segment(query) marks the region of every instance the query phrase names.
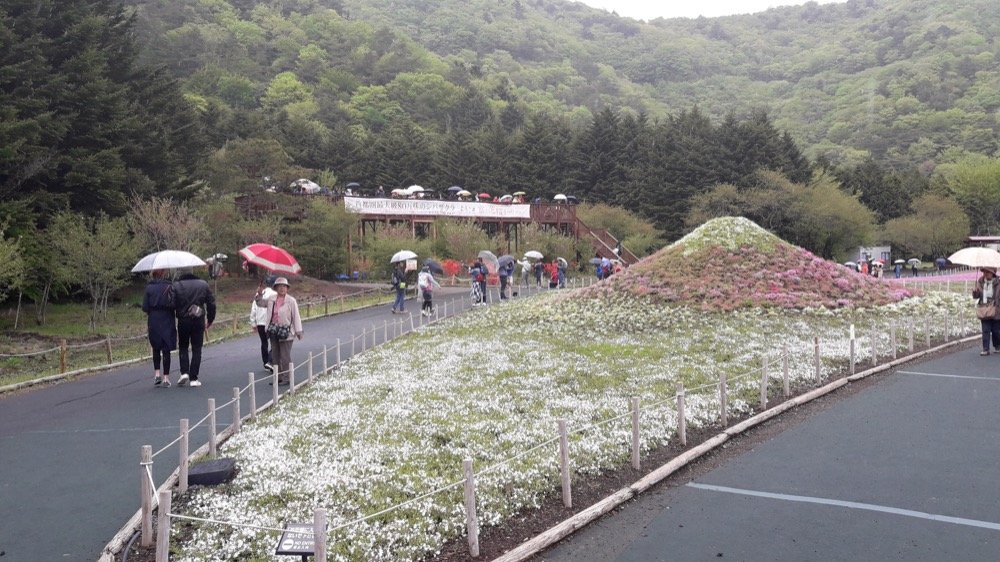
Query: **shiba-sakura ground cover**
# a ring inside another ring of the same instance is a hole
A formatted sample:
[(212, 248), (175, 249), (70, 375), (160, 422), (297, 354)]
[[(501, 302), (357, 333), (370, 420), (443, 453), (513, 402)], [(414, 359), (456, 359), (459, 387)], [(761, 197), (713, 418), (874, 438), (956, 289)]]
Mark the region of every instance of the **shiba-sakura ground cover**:
[[(717, 423), (720, 413), (716, 385), (723, 371), (729, 379), (729, 415), (747, 415), (757, 409), (760, 368), (766, 356), (774, 366), (787, 348), (792, 384), (813, 380), (813, 336), (820, 337), (824, 378), (843, 372), (850, 356), (849, 325), (866, 338), (874, 332), (881, 355), (891, 355), (888, 327), (899, 327), (898, 348), (903, 352), (911, 318), (920, 342), (927, 328), (940, 338), (946, 325), (953, 336), (978, 329), (966, 297), (936, 292), (896, 299), (897, 289), (854, 280), (844, 289), (851, 304), (839, 306), (823, 293), (794, 299), (816, 306), (706, 306), (703, 300), (690, 305), (628, 288), (613, 280), (577, 291), (555, 291), (484, 308), (432, 325), (360, 355), (251, 423), (225, 445), (223, 454), (237, 458), (240, 474), (226, 488), (193, 490), (184, 504), (185, 515), (277, 528), (287, 521), (309, 522), (317, 505), (329, 510), (331, 561), (416, 560), (435, 554), (446, 542), (463, 537), (462, 460), (470, 457), (478, 474), (477, 503), (481, 525), (498, 525), (519, 512), (533, 509), (559, 489), (556, 420), (568, 420), (575, 479), (629, 462), (629, 397), (638, 396), (642, 404), (642, 447), (649, 451), (676, 436), (675, 386), (680, 381), (687, 389), (687, 421), (692, 428)], [(196, 523), (175, 544), (176, 560), (283, 560), (272, 554), (278, 537), (272, 532), (212, 523)], [(758, 267), (773, 274), (788, 272), (789, 262), (743, 241), (730, 243), (730, 231), (714, 246), (703, 230), (698, 242), (710, 255), (768, 256)], [(653, 279), (655, 257), (635, 267)], [(870, 357), (871, 344), (861, 340), (859, 358)], [(775, 371), (772, 396), (780, 396), (780, 378)], [(399, 509), (384, 511), (415, 498), (421, 498)], [(342, 525), (385, 511), (366, 521)], [(812, 268), (798, 275), (809, 280)]]

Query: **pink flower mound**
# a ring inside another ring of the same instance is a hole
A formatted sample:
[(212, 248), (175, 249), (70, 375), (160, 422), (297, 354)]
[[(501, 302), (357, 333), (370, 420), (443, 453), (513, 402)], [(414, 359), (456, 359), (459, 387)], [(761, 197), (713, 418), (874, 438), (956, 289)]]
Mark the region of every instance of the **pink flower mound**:
[(763, 248), (749, 245), (732, 252), (719, 245), (704, 245), (685, 256), (685, 245), (681, 242), (665, 248), (618, 274), (581, 292), (585, 295), (595, 297), (609, 297), (618, 294), (628, 294), (661, 303), (688, 304), (709, 311), (724, 311), (752, 307), (799, 309), (814, 307), (840, 308), (849, 307), (871, 307), (899, 301), (914, 296), (912, 292), (883, 280), (860, 274), (838, 264), (821, 259), (803, 249), (787, 243), (768, 233), (772, 239)]

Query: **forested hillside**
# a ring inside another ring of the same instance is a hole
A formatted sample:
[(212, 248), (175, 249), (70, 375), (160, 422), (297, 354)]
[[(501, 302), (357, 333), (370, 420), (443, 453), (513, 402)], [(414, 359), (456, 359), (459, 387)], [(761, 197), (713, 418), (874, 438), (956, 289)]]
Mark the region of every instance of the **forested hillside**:
[[(170, 197), (195, 208), (306, 176), (332, 189), (354, 180), (365, 186), (458, 185), (489, 192), (525, 191), (543, 198), (560, 192), (625, 207), (652, 221), (670, 239), (719, 212), (743, 214), (817, 253), (833, 257), (862, 242), (889, 241), (917, 255), (936, 254), (972, 232), (996, 230), (1000, 216), (997, 112), (1000, 108), (1000, 14), (991, 1), (867, 0), (774, 9), (757, 15), (639, 22), (563, 0), (133, 0), (126, 6), (111, 0), (12, 0), (0, 6), (0, 190), (7, 204), (0, 216), (7, 237), (29, 232), (61, 210), (116, 217), (125, 214), (130, 195)], [(953, 228), (945, 238), (912, 231), (930, 217), (946, 217)]]

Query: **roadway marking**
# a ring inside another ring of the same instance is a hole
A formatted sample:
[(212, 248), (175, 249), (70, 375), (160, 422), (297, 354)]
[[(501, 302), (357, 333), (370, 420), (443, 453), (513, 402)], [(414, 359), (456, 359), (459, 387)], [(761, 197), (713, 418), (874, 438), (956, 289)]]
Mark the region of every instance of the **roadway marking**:
[(818, 504), (885, 513), (928, 520), (1000, 531), (1000, 523), (991, 522), (929, 513), (872, 504), (805, 496), (791, 495), (750, 490), (696, 483), (688, 483), (686, 486), (705, 490), (786, 501)]
[(993, 377), (970, 376), (933, 373), (906, 371), (895, 371), (900, 374), (919, 376), (935, 377), (944, 378), (969, 379), (974, 380), (983, 380), (996, 381), (1000, 382), (1000, 378)]

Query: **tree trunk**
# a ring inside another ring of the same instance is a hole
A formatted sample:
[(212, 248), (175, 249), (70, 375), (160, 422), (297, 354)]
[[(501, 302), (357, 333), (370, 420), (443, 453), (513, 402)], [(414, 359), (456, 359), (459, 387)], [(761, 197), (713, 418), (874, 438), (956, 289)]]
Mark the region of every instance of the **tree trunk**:
[(46, 318), (45, 316), (48, 302), (51, 293), (52, 281), (48, 280), (44, 286), (39, 301), (36, 305), (35, 313), (36, 319), (36, 323), (39, 325), (44, 325)]

